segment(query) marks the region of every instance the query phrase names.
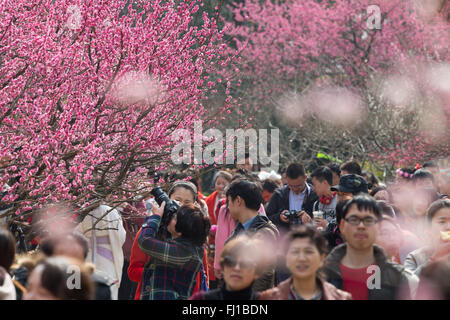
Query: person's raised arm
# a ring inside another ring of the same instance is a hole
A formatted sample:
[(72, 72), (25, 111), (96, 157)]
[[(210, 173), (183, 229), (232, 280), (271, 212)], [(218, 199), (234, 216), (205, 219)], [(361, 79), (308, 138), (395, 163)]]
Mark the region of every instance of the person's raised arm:
[(164, 212), (165, 203), (163, 203), (161, 207), (155, 205), (151, 216), (147, 217), (142, 228), (142, 230), (138, 238), (138, 243), (141, 250), (152, 258), (160, 260), (166, 263), (178, 266), (183, 266), (192, 259), (192, 253), (187, 250), (183, 250), (180, 245), (159, 240), (155, 238), (161, 221), (161, 217)]

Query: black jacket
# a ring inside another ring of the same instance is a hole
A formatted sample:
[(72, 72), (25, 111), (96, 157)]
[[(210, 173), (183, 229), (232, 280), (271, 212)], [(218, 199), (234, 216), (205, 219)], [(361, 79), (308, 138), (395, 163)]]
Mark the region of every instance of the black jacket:
[[(240, 222), (238, 222), (235, 229), (225, 243), (238, 236), (244, 234), (252, 238), (262, 239), (267, 247), (273, 246), (273, 248), (276, 248), (279, 236), (279, 232), (276, 226), (266, 217), (258, 214), (252, 222), (248, 229), (246, 231)], [(272, 288), (274, 286), (275, 278), (275, 274), (276, 254), (273, 254), (273, 260), (269, 264), (266, 270), (254, 283), (252, 287), (254, 291), (259, 292)]]
[(238, 291), (228, 291), (225, 287), (225, 283), (221, 287), (207, 292), (201, 291), (193, 295), (189, 300), (258, 300), (259, 296), (258, 292), (253, 291), (252, 286)]
[(266, 240), (276, 242), (279, 236), (279, 232), (276, 226), (266, 217), (262, 215), (258, 214), (252, 222), (248, 229), (244, 231), (242, 224), (238, 222), (235, 228), (232, 233), (229, 237), (226, 242), (241, 234), (245, 234), (250, 237), (254, 237), (255, 236), (263, 238)]
[[(402, 293), (402, 299), (410, 299), (410, 291), (408, 277), (413, 276), (404, 266), (388, 261), (382, 248), (374, 245), (374, 252), (375, 262), (380, 269), (380, 289), (369, 289), (369, 300), (394, 300), (399, 298), (401, 291)], [(327, 277), (327, 281), (334, 285), (337, 288), (343, 290), (343, 280), (340, 268), (340, 264), (346, 253), (347, 245), (345, 243), (335, 248), (327, 257), (325, 261), (324, 270)]]
[[(289, 210), (289, 197), (290, 189), (287, 185), (277, 189), (272, 196), (266, 210), (266, 214), (270, 219), (277, 227), (280, 231), (284, 233), (289, 231), (289, 223), (282, 222), (280, 218), (281, 212), (285, 210)], [(303, 203), (302, 209), (313, 219), (313, 207), (314, 203), (319, 199), (314, 190), (312, 186), (308, 184), (310, 192), (306, 194)]]
[(336, 247), (339, 245), (344, 243), (339, 227), (336, 223), (330, 223), (327, 225), (327, 229), (323, 232), (323, 236), (327, 239), (328, 248), (330, 252)]
[(112, 300), (111, 293), (111, 287), (113, 283), (111, 279), (102, 273), (98, 272), (99, 271), (94, 271), (94, 272), (91, 276), (91, 280), (92, 280), (95, 286), (95, 295), (94, 299), (97, 300)]

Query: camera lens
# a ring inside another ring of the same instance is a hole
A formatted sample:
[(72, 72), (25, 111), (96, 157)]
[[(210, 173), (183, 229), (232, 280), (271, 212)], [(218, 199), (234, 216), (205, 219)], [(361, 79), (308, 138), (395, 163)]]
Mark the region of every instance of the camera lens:
[(166, 194), (160, 187), (155, 187), (157, 188), (152, 189), (151, 193), (155, 198), (155, 199), (159, 206), (160, 205), (164, 202), (166, 202), (166, 206), (170, 201), (170, 200)]

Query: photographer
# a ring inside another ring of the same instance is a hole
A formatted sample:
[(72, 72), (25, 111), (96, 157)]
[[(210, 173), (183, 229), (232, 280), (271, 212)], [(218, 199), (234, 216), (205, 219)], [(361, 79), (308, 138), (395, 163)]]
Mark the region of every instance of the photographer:
[(192, 204), (188, 205), (184, 205), (179, 208), (171, 221), (175, 220), (175, 229), (176, 233), (173, 240), (164, 241), (156, 239), (156, 235), (158, 231), (161, 221), (167, 213), (166, 206), (173, 206), (173, 202), (167, 203), (164, 201), (161, 206), (154, 204), (152, 210), (152, 215), (146, 218), (140, 234), (138, 238), (138, 244), (142, 251), (150, 256), (149, 266), (144, 271), (141, 300), (168, 300), (187, 299), (192, 295), (195, 283), (195, 279), (202, 266), (203, 251), (203, 247), (210, 229), (210, 221), (199, 208)]
[[(291, 163), (286, 170), (287, 185), (280, 188), (275, 191), (267, 207), (267, 215), (270, 219), (277, 227), (281, 235), (286, 234), (293, 225), (310, 223), (313, 217), (312, 213), (314, 203), (319, 199), (312, 186), (307, 183), (307, 176), (303, 164)], [(291, 273), (286, 268), (281, 259), (278, 263), (276, 270), (276, 284), (287, 279)]]
[[(290, 221), (298, 224), (303, 223), (308, 223), (312, 221), (313, 204), (318, 198), (312, 186), (306, 182), (307, 178), (303, 165), (295, 163), (289, 165), (286, 171), (287, 180), (288, 184), (276, 190), (271, 198), (266, 210), (268, 216), (277, 227), (281, 233), (286, 233), (290, 227)], [(296, 211), (298, 217), (290, 217), (294, 211)]]
[[(140, 228), (134, 240), (131, 251), (130, 262), (128, 269), (128, 275), (131, 280), (138, 283), (134, 299), (139, 300), (141, 295), (143, 278), (144, 268), (148, 263), (150, 257), (143, 252), (139, 247), (138, 242), (138, 238), (143, 228)], [(197, 189), (195, 185), (190, 182), (180, 180), (173, 183), (168, 193), (168, 196), (171, 201), (175, 201), (181, 205), (196, 204), (198, 200), (197, 195)], [(176, 220), (172, 219), (168, 222), (166, 218), (163, 222), (162, 220), (156, 238), (164, 241), (172, 239), (176, 236), (175, 226)], [(200, 285), (205, 282), (201, 280), (207, 276), (206, 271), (207, 259), (206, 261), (206, 254), (203, 260), (203, 270), (201, 270), (197, 276), (197, 282), (194, 289), (194, 293), (204, 288)], [(153, 207), (154, 199), (153, 200), (151, 205)]]

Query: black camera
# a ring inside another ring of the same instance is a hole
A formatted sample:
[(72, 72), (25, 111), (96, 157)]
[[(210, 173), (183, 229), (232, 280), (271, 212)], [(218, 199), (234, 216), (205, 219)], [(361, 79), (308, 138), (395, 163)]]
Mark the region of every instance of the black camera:
[(289, 224), (292, 225), (296, 225), (301, 224), (301, 221), (299, 217), (299, 212), (295, 210), (291, 210), (282, 214), (289, 219)]
[(164, 228), (165, 230), (168, 225), (178, 210), (180, 206), (174, 201), (170, 200), (168, 196), (160, 187), (157, 187), (152, 189), (151, 193), (160, 207), (163, 202), (165, 202), (165, 205), (164, 212), (161, 219), (160, 229)]

